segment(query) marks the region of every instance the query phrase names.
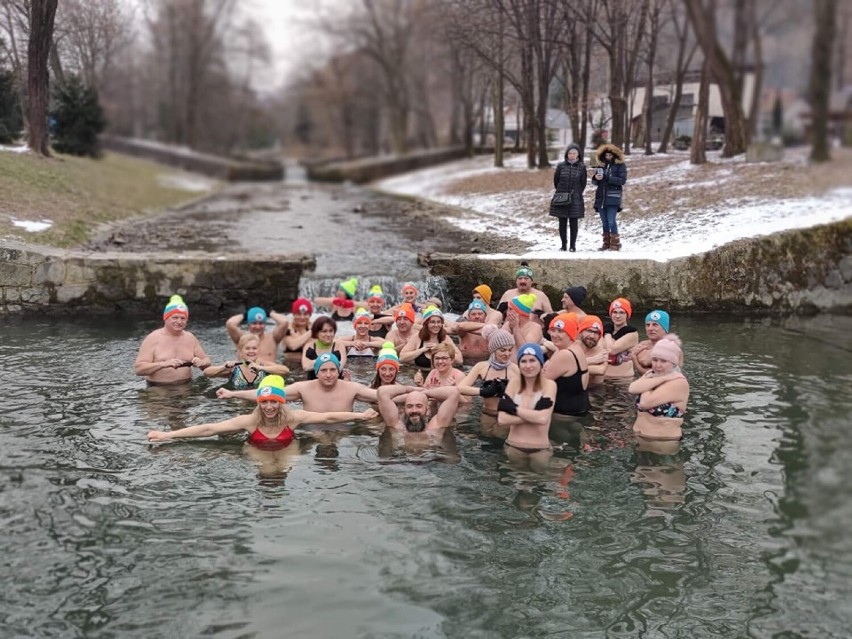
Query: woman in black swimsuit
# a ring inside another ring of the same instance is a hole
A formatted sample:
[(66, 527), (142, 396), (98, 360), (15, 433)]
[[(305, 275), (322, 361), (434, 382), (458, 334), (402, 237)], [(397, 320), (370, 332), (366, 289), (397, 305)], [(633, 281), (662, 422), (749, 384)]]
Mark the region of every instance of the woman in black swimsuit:
[(557, 392), (554, 414), (566, 416), (581, 416), (588, 413), (590, 406), (587, 391), (589, 376), (585, 354), (582, 345), (577, 342), (579, 326), (576, 315), (571, 312), (559, 315), (551, 321), (549, 328), (550, 338), (557, 350), (544, 367), (544, 376), (556, 382)]
[(455, 345), (444, 329), (444, 316), (436, 306), (430, 306), (423, 311), (423, 325), (417, 335), (412, 336), (400, 352), (400, 363), (414, 363), (419, 369), (430, 371), (432, 363), (429, 354), (433, 346), (442, 343), (449, 343), (452, 347), (455, 354), (453, 358), (454, 364), (463, 365), (462, 353)]
[(320, 316), (313, 323), (311, 327), (311, 339), (305, 344), (302, 354), (302, 368), (307, 374), (307, 380), (317, 379), (313, 369), (314, 362), (320, 354), (331, 353), (335, 355), (340, 363), (341, 372), (346, 363), (346, 349), (339, 345), (335, 339), (337, 328), (336, 322), (328, 316)]

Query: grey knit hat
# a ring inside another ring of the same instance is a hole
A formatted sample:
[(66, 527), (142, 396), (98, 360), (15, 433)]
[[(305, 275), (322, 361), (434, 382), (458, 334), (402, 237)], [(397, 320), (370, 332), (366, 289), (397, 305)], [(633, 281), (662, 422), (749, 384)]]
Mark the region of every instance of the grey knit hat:
[(494, 353), (499, 349), (505, 347), (514, 347), (515, 343), (513, 335), (507, 331), (502, 329), (495, 329), (487, 338), (489, 351), (492, 355)]

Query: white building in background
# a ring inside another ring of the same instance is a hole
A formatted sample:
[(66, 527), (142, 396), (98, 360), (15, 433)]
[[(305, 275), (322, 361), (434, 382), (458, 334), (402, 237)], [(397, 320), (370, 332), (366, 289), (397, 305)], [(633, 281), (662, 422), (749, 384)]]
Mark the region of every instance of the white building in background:
[[(693, 136), (694, 118), (697, 109), (700, 86), (700, 71), (687, 72), (682, 91), (681, 108), (676, 119), (672, 137)], [(675, 94), (675, 84), (671, 82), (662, 82), (653, 88), (652, 115), (653, 120), (651, 134), (652, 142), (660, 142), (669, 110)], [(720, 132), (724, 130), (724, 114), (719, 86), (711, 82), (709, 86), (708, 117), (710, 130)], [(644, 128), (644, 117), (646, 93), (645, 85), (635, 88), (633, 93), (631, 117), (631, 138), (635, 140), (636, 131)], [(754, 73), (749, 71), (744, 75), (742, 107), (746, 115), (750, 111), (755, 80)]]

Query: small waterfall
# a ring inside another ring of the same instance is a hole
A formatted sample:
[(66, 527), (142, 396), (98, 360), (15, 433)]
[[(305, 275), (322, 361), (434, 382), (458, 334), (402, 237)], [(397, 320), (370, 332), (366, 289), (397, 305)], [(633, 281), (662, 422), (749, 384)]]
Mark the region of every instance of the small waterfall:
[[(444, 277), (432, 276), (419, 268), (417, 273), (410, 273), (411, 278), (403, 279), (393, 275), (355, 275), (358, 279), (358, 286), (355, 300), (366, 300), (371, 287), (377, 284), (382, 288), (387, 308), (402, 302), (401, 290), (402, 286), (410, 281), (420, 292), (418, 299), (421, 303), (432, 297), (439, 299), (442, 304), (443, 310), (447, 310), (446, 281)], [(338, 289), (342, 278), (315, 278), (308, 274), (304, 274), (301, 279), (299, 287), (300, 295), (312, 300), (317, 297), (333, 297)]]

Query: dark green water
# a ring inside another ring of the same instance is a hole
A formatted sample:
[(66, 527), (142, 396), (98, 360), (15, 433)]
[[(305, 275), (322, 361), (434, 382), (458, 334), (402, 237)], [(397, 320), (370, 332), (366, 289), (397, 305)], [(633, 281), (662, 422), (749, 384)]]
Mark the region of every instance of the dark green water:
[[(476, 438), (476, 411), (462, 421), (455, 436), (461, 459), (456, 463), (381, 458), (369, 429), (338, 433), (337, 458), (320, 458), (310, 436), (300, 436), (301, 452), (286, 476), (262, 476), (237, 442), (207, 441), (151, 447), (143, 439), (147, 429), (224, 419), (244, 409), (203, 396), (214, 384), (196, 380), (190, 394), (154, 394), (130, 371), (139, 341), (157, 322), (0, 320), (0, 521), (1, 525), (0, 637), (779, 637), (848, 637), (852, 623), (852, 438), (849, 433), (852, 410), (852, 318), (781, 319), (675, 318), (675, 329), (684, 339), (692, 396), (680, 452), (665, 457), (636, 449), (628, 434), (633, 416), (622, 388), (609, 387), (593, 398), (598, 414), (586, 422), (581, 444), (570, 443), (554, 455), (554, 472), (542, 476), (508, 467), (501, 451)], [(190, 323), (216, 361), (233, 354), (221, 325)]]

